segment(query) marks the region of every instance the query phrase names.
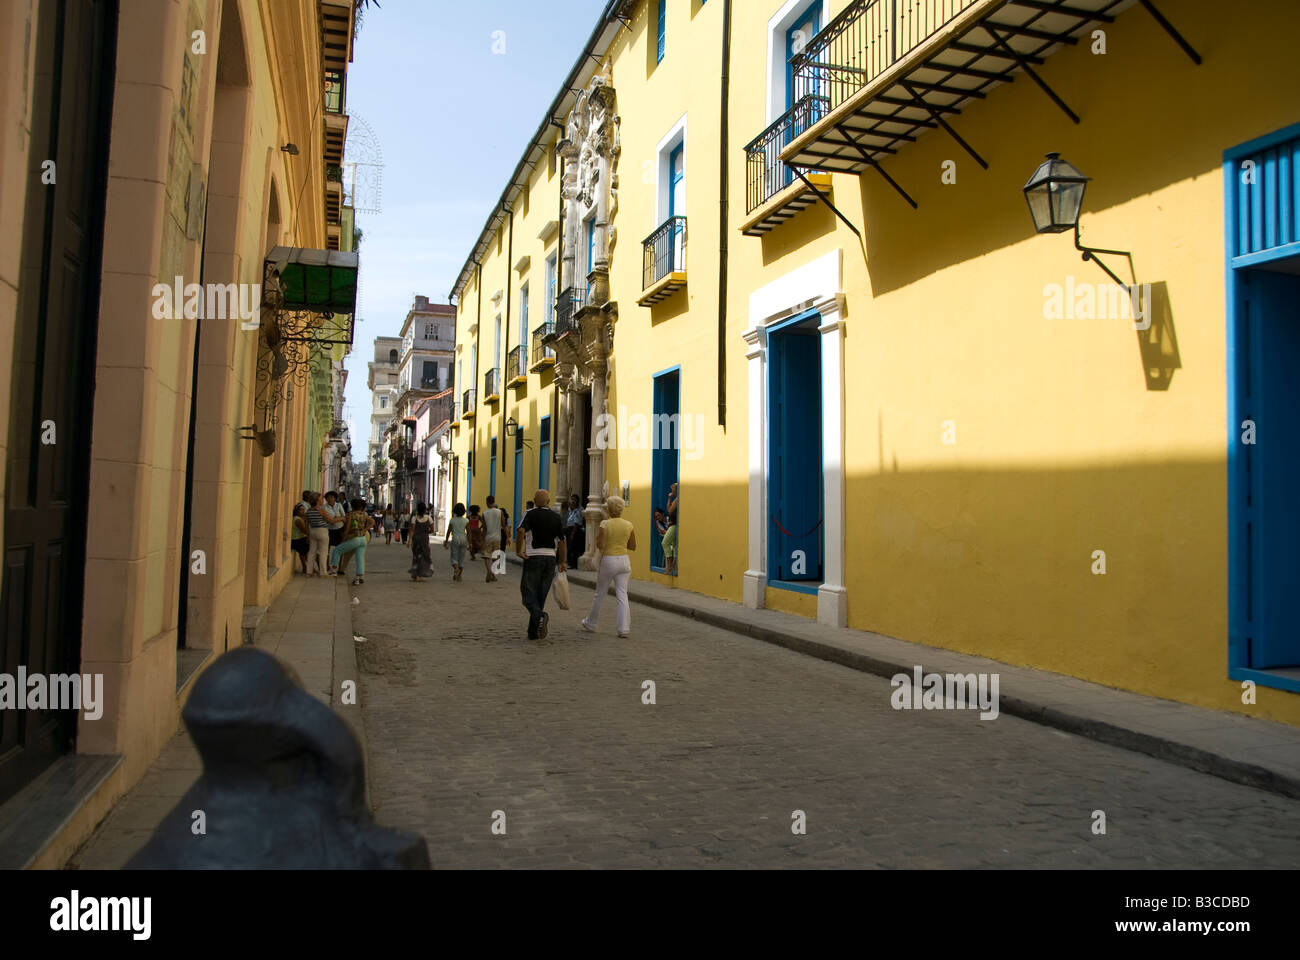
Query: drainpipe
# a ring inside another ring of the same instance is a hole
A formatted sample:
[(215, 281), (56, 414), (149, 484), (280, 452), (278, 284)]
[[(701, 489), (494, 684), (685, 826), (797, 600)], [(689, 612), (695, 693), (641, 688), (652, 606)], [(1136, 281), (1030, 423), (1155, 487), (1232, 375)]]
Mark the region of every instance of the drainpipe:
[[(513, 210), (509, 210), (506, 273), (506, 297), (503, 347), (507, 348), (507, 357), (510, 341), (510, 321), (513, 262), (513, 225), (514, 219)], [(505, 394), (500, 402), (501, 417), (500, 446), (500, 466), (502, 474), (506, 472), (504, 451), (505, 439), (504, 427), (507, 417), (507, 399)], [(509, 387), (504, 381), (504, 371), (499, 368), (499, 389), (508, 391)], [(499, 362), (501, 358), (497, 357), (493, 362)]]
[(726, 353), (728, 272), (728, 206), (729, 184), (728, 170), (729, 134), (729, 76), (731, 29), (731, 0), (723, 0), (723, 29), (721, 59), (720, 163), (720, 222), (718, 301), (718, 423), (725, 430), (726, 422)]

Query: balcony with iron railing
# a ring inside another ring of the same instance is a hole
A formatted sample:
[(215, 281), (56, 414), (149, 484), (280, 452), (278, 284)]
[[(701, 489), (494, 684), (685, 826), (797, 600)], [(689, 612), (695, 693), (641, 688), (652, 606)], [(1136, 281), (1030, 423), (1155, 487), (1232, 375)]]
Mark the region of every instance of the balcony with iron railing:
[(582, 285), (573, 285), (563, 291), (557, 299), (555, 312), (556, 318), (554, 325), (554, 331), (557, 337), (578, 329), (577, 314), (587, 303), (589, 292), (588, 286)]
[(525, 348), (522, 344), (510, 350), (507, 356), (506, 375), (508, 384), (515, 385), (526, 383), (527, 379), (527, 371), (525, 361)]
[(531, 357), (532, 365), (530, 369), (537, 371), (544, 367), (555, 363), (555, 353), (553, 348), (543, 342), (546, 337), (555, 333), (555, 324), (548, 322), (540, 325), (531, 331)]
[(821, 114), (780, 149), (780, 159), (803, 169), (857, 173), (873, 168), (915, 207), (915, 203), (879, 164), (928, 130), (941, 128), (983, 166), (988, 166), (974, 148), (954, 132), (947, 121), (973, 102), (985, 99), (991, 87), (1017, 79), (1012, 72), (1023, 69), (1077, 123), (1078, 118), (1033, 70), (1055, 51), (1076, 44), (1097, 26), (1114, 23), (1115, 0), (853, 0), (790, 61), (794, 103), (813, 96), (825, 101)]
[(687, 222), (685, 216), (674, 216), (667, 220), (643, 241), (643, 292), (637, 303), (643, 306), (650, 306), (666, 299), (687, 284), (686, 261)]
[[(807, 95), (782, 115), (746, 146), (747, 163), (746, 176), (747, 219), (740, 227), (745, 236), (760, 236), (818, 200), (818, 193), (781, 160), (780, 155), (793, 139), (808, 129), (825, 115), (827, 102), (825, 97)], [(813, 173), (805, 176), (821, 194), (830, 194), (830, 175)]]
[(485, 372), (484, 379), (484, 399), (488, 402), (493, 402), (499, 400), (500, 396), (500, 378), (501, 372), (499, 367), (494, 367)]
[(464, 420), (471, 420), (475, 416), (476, 410), (476, 398), (474, 390), (470, 389), (464, 391), (462, 395), (461, 410), (461, 418)]

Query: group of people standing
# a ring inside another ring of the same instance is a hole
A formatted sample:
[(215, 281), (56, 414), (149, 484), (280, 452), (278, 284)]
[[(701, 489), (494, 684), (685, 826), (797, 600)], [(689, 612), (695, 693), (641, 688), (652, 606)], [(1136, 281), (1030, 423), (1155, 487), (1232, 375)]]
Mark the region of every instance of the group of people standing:
[(373, 523), (362, 499), (353, 499), (348, 505), (334, 490), (323, 493), (305, 490), (301, 501), (295, 505), (291, 529), (291, 546), (301, 561), (303, 573), (310, 577), (345, 575), (346, 561), (353, 552), (357, 557), (357, 574), (352, 583), (358, 585), (364, 583), (365, 563), (365, 548)]

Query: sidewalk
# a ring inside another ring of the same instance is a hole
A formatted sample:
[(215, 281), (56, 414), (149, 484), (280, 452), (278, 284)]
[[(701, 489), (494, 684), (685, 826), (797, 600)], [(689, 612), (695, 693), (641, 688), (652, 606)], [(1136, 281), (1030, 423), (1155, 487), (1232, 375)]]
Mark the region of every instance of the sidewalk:
[[(365, 750), (360, 707), (338, 703), (344, 680), (358, 680), (352, 628), (351, 599), (345, 578), (309, 579), (297, 574), (267, 611), (256, 635), (256, 645), (280, 658), (294, 669), (305, 688), (324, 703), (333, 707), (353, 730)], [(143, 778), (116, 806), (66, 865), (68, 869), (120, 869), (147, 840), (152, 832), (199, 777), (203, 764), (183, 726), (165, 747)]]
[[(655, 583), (630, 580), (629, 598), (639, 603), (882, 677), (911, 673), (918, 664), (926, 673), (999, 674), (1001, 712), (1240, 783), (1300, 799), (1300, 728), (1124, 691), (1061, 675), (899, 640), (870, 632), (827, 626), (798, 616), (770, 610), (751, 610), (741, 605)], [(595, 574), (570, 570), (570, 582), (594, 589)]]

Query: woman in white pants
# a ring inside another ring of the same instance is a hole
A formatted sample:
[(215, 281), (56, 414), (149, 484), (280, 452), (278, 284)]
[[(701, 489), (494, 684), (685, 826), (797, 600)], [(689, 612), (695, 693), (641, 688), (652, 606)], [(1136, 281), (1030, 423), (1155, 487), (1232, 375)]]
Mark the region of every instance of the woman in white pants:
[(314, 501), (307, 511), (307, 517), (309, 525), (310, 545), (306, 565), (307, 576), (329, 576), (328, 558), (330, 549), (328, 531), (328, 519), (326, 515), (324, 496), (314, 495)]
[(605, 499), (605, 508), (610, 516), (600, 524), (596, 544), (601, 556), (595, 593), (589, 614), (582, 622), (583, 628), (594, 633), (598, 620), (600, 607), (612, 581), (617, 602), (617, 629), (619, 637), (627, 637), (630, 631), (630, 608), (627, 592), (627, 585), (631, 570), (629, 551), (635, 550), (636, 546), (633, 524), (621, 517), (627, 502), (616, 496)]

